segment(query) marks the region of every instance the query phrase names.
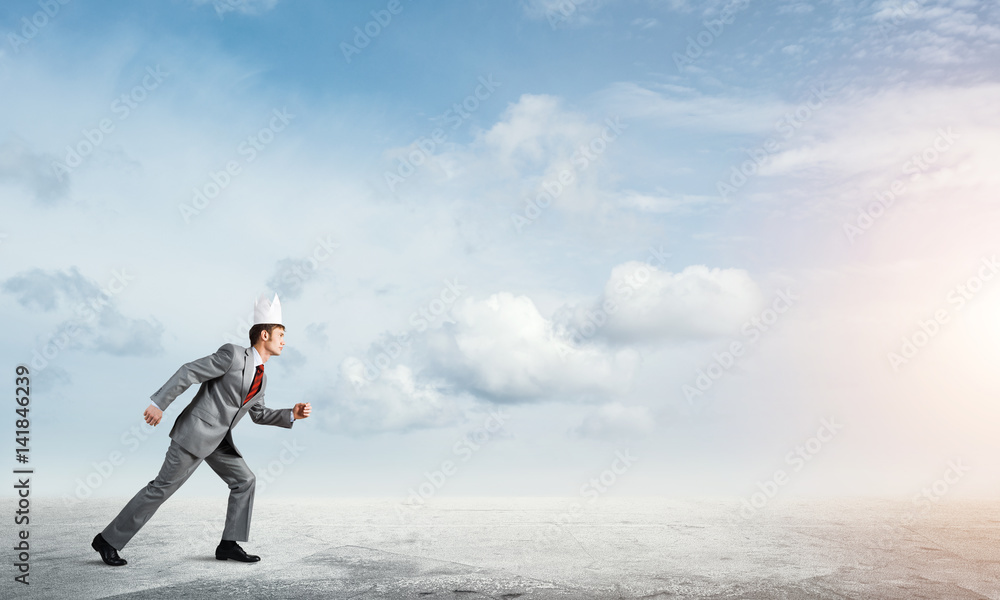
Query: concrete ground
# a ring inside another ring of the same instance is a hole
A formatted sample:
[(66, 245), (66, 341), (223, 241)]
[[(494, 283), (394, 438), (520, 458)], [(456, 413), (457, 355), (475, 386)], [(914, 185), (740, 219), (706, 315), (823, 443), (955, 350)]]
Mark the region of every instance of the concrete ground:
[[(435, 499), (417, 510), (388, 499), (279, 500), (257, 498), (250, 541), (242, 546), (263, 559), (254, 565), (214, 560), (214, 549), (220, 536), (227, 498), (170, 499), (120, 554), (130, 562), (122, 568), (107, 567), (90, 547), (91, 540), (128, 500), (91, 500), (68, 508), (62, 501), (32, 499), (30, 587), (13, 582), (14, 526), (3, 527), (4, 576), (0, 585), (0, 598), (151, 599), (311, 598), (334, 599), (461, 598), (602, 599), (623, 598), (898, 599), (924, 598), (947, 599), (1000, 598), (1000, 501), (957, 501), (936, 505), (913, 520), (911, 504), (875, 500), (774, 502), (748, 519), (741, 518), (737, 501), (648, 499), (603, 499), (577, 513), (568, 510), (572, 500), (499, 498)], [(13, 500), (0, 500), (5, 515), (13, 515)]]

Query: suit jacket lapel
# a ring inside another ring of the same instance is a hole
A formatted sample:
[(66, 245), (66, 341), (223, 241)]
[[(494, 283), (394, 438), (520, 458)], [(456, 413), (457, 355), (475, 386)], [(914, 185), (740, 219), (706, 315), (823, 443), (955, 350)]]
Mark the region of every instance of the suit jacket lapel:
[(253, 357), (253, 350), (252, 347), (245, 349), (245, 361), (243, 371), (242, 386), (238, 400), (238, 402), (241, 406), (250, 388), (255, 371)]
[[(255, 402), (254, 398), (245, 403), (243, 401), (249, 391), (255, 371), (252, 347), (245, 349), (245, 359), (242, 382), (242, 386), (238, 400), (240, 408), (234, 416), (230, 424), (230, 429), (236, 424)], [(263, 385), (266, 380), (266, 374), (262, 378), (262, 384), (261, 389), (263, 389)], [(255, 397), (259, 396), (259, 392)]]

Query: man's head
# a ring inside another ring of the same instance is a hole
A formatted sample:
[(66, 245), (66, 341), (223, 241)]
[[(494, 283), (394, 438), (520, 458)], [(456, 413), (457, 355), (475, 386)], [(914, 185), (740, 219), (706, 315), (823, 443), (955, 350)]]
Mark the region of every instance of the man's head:
[(281, 354), (282, 349), (284, 345), (284, 336), (285, 326), (278, 324), (258, 324), (251, 327), (249, 334), (249, 338), (252, 346), (258, 347), (258, 352), (264, 356), (264, 350), (268, 356), (272, 355), (276, 356)]

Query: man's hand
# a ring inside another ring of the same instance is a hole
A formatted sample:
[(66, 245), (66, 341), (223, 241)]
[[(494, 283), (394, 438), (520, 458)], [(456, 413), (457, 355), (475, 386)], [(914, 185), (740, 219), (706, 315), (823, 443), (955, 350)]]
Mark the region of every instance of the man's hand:
[(311, 403), (297, 403), (293, 408), (293, 417), (297, 420), (306, 418), (310, 415), (311, 411)]
[(162, 411), (151, 404), (146, 409), (144, 413), (144, 418), (147, 424), (155, 426), (161, 421), (163, 413)]

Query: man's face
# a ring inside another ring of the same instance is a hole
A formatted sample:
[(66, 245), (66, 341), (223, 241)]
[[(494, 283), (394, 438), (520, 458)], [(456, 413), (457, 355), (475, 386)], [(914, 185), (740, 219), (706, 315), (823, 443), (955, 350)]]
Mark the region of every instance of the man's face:
[(280, 355), (285, 344), (284, 339), (285, 335), (284, 328), (280, 327), (275, 327), (270, 334), (266, 330), (260, 335), (264, 343), (264, 347), (268, 353), (275, 356)]

